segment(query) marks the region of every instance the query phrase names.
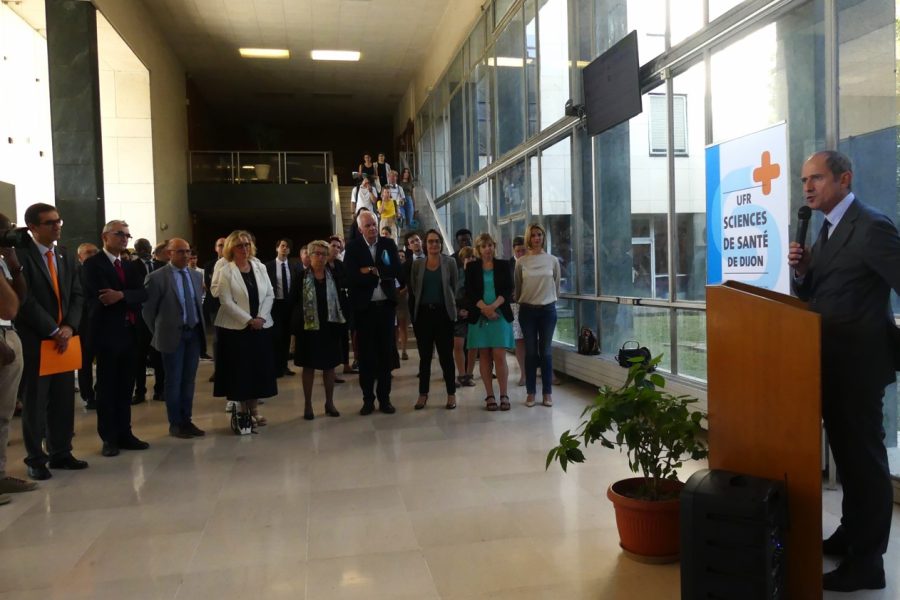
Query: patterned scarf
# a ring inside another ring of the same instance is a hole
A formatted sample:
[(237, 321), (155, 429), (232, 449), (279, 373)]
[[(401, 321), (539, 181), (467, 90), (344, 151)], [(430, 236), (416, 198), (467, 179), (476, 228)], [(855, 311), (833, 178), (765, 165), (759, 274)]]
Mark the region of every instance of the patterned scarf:
[[(315, 280), (312, 269), (308, 269), (305, 276), (303, 286), (304, 331), (317, 331), (320, 327), (318, 312)], [(346, 323), (340, 308), (338, 292), (330, 270), (325, 269), (327, 307), (328, 313), (328, 321), (334, 323)]]

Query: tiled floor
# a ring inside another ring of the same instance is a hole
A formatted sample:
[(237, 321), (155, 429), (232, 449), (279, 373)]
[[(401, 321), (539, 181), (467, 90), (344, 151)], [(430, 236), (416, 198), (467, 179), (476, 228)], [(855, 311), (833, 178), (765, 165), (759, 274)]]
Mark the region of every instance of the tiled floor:
[[(445, 411), (438, 380), (431, 387), (436, 392), (425, 411), (411, 409), (416, 397), (415, 359), (404, 363), (395, 380), (396, 415), (358, 416), (359, 394), (355, 376), (339, 387), (339, 420), (323, 416), (321, 383), (316, 384), (317, 419), (304, 422), (298, 376), (279, 380), (281, 394), (263, 407), (271, 424), (258, 435), (239, 438), (228, 431), (223, 401), (210, 398), (209, 363), (202, 363), (195, 410), (197, 424), (209, 432), (202, 440), (181, 440), (167, 437), (163, 404), (154, 401), (134, 409), (135, 432), (153, 445), (147, 452), (125, 452), (117, 458), (101, 458), (93, 413), (78, 412), (76, 454), (92, 463), (85, 473), (58, 472), (36, 492), (15, 496), (13, 503), (0, 508), (0, 599), (229, 599), (435, 599), (439, 598), (552, 599), (671, 599), (680, 597), (678, 565), (651, 566), (633, 562), (619, 552), (612, 509), (604, 494), (608, 483), (629, 473), (623, 455), (598, 448), (589, 451), (589, 462), (564, 474), (556, 467), (544, 472), (545, 454), (563, 430), (574, 426), (593, 390), (573, 381), (555, 389), (555, 408), (523, 406), (524, 388), (514, 388), (511, 412), (484, 412), (481, 387), (462, 389), (457, 411)], [(900, 512), (897, 508), (889, 556), (889, 590), (854, 597), (896, 599), (900, 591)], [(12, 475), (23, 475), (21, 437), (16, 430), (9, 452)], [(826, 493), (826, 529), (832, 528), (838, 492)]]

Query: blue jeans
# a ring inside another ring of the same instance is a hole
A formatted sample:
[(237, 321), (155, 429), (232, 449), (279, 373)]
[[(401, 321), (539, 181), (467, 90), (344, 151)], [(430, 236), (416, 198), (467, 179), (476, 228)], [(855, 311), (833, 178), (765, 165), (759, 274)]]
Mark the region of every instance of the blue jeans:
[(165, 399), (169, 424), (178, 426), (185, 425), (191, 421), (196, 374), (200, 357), (202, 340), (201, 341), (202, 329), (198, 326), (192, 330), (183, 332), (178, 346), (174, 352), (161, 354), (166, 375), (165, 386)]
[(542, 389), (543, 394), (552, 394), (552, 384), (553, 376), (551, 343), (557, 320), (556, 304), (550, 304), (540, 307), (519, 304), (519, 323), (524, 335), (525, 345), (525, 370), (526, 390), (527, 394), (534, 394), (536, 389), (537, 367), (541, 367)]

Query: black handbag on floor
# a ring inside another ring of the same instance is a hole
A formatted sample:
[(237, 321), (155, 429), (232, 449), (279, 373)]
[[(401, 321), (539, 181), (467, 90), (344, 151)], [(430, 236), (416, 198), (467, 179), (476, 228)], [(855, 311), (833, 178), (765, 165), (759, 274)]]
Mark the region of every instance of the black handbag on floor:
[[(618, 363), (625, 368), (629, 368), (640, 362), (649, 362), (652, 356), (650, 350), (646, 347), (640, 346), (639, 342), (631, 340), (624, 343), (618, 352), (616, 358)], [(637, 361), (633, 359), (642, 359), (641, 361)], [(653, 367), (650, 371), (656, 370)]]

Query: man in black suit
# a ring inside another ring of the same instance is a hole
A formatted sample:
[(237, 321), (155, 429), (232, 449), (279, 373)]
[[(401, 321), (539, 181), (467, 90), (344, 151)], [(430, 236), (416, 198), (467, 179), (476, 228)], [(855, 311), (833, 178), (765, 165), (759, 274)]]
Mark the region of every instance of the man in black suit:
[(358, 339), (359, 380), (363, 396), (363, 404), (360, 414), (367, 415), (373, 413), (376, 397), (382, 413), (393, 414), (395, 410), (390, 401), (391, 383), (391, 371), (396, 351), (396, 342), (394, 332), (397, 299), (396, 282), (401, 275), (399, 255), (396, 244), (388, 238), (379, 237), (376, 219), (370, 212), (362, 212), (356, 220), (361, 235), (347, 243), (344, 262)]
[(822, 415), (843, 491), (841, 526), (823, 544), (824, 554), (844, 557), (839, 567), (823, 576), (824, 590), (845, 591), (885, 588), (883, 556), (887, 548), (892, 515), (892, 487), (884, 440), (882, 404), (885, 386), (895, 381), (895, 329), (890, 302), (890, 289), (900, 292), (900, 236), (889, 218), (855, 198), (851, 191), (852, 167), (848, 157), (832, 150), (813, 154), (803, 166), (801, 179), (807, 206), (825, 214), (822, 230), (811, 250), (791, 242), (788, 261), (794, 272), (793, 286), (799, 298), (809, 301), (809, 308), (822, 316)]
[[(27, 454), (25, 461), (29, 478), (44, 481), (52, 476), (48, 466), (53, 469), (80, 470), (89, 467), (86, 462), (75, 458), (71, 453), (74, 424), (74, 378), (71, 372), (40, 376), (40, 347), (43, 340), (52, 340), (59, 352), (64, 352), (80, 324), (83, 302), (82, 288), (76, 269), (74, 256), (56, 245), (60, 237), (63, 222), (54, 206), (38, 203), (27, 208), (24, 217), (31, 236), (21, 253), (20, 261), (29, 292), (14, 322), (23, 346), (25, 390), (22, 416), (23, 438)], [(46, 453), (42, 444), (46, 437)]]
[[(84, 302), (80, 327), (81, 327), (82, 364), (78, 372), (78, 386), (82, 398), (85, 402), (85, 409), (90, 410), (96, 409), (96, 396), (94, 386), (93, 369), (94, 357), (93, 346), (90, 334), (89, 319), (89, 307), (88, 302)], [(89, 243), (83, 243), (78, 246), (77, 253), (79, 279), (84, 290), (85, 282), (83, 264), (89, 258), (97, 254), (99, 250), (95, 244)]]
[[(159, 365), (150, 343), (151, 335), (149, 330), (143, 320), (139, 318), (136, 328), (136, 348), (134, 368), (134, 394), (132, 400), (133, 405), (140, 404), (146, 400), (146, 370), (149, 363), (156, 369)], [(148, 239), (140, 238), (134, 242), (134, 247), (137, 258), (133, 261), (145, 276), (156, 269), (155, 262), (152, 258), (153, 248)], [(154, 385), (154, 394), (163, 392), (161, 385)], [(155, 371), (158, 378), (161, 371)]]
[[(214, 248), (217, 256), (203, 265), (204, 274), (204, 285), (207, 292), (203, 299), (203, 309), (206, 320), (207, 330), (212, 330), (213, 341), (212, 346), (212, 358), (215, 359), (217, 339), (216, 330), (214, 326), (215, 319), (220, 306), (219, 300), (211, 292), (211, 280), (217, 263), (222, 257), (226, 238), (217, 238)], [(213, 382), (215, 378), (215, 372), (209, 378), (209, 382)]]
[(276, 245), (276, 258), (266, 263), (266, 268), (275, 293), (275, 298), (271, 313), (274, 322), (272, 339), (274, 346), (275, 372), (277, 377), (296, 374), (288, 366), (288, 356), (290, 347), (292, 306), (291, 301), (291, 289), (301, 281), (300, 269), (289, 262), (289, 258), (293, 244), (289, 238), (280, 238)]
[(94, 342), (94, 350), (97, 361), (97, 411), (98, 433), (103, 442), (102, 455), (108, 457), (117, 456), (120, 450), (146, 450), (150, 445), (134, 436), (131, 425), (131, 391), (134, 386), (134, 365), (138, 348), (136, 331), (142, 303), (147, 299), (147, 293), (143, 285), (145, 270), (139, 261), (122, 260), (121, 255), (126, 248), (131, 237), (126, 221), (112, 220), (104, 226), (102, 234), (103, 249), (97, 254), (84, 262), (85, 300), (89, 307), (90, 336)]

